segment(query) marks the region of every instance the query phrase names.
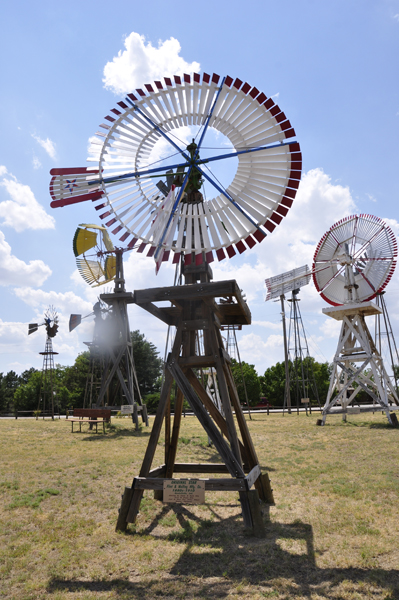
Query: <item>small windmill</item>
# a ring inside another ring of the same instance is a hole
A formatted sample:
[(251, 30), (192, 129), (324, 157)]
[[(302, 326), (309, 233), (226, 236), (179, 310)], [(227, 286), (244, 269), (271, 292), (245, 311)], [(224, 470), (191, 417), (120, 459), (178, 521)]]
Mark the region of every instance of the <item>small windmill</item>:
[[(314, 256), (313, 277), (316, 287), (320, 294), (331, 306), (322, 310), (324, 314), (342, 323), (336, 352), (333, 361), (333, 367), (327, 399), (323, 408), (322, 419), (318, 420), (318, 425), (324, 425), (328, 414), (341, 414), (345, 422), (347, 414), (374, 411), (376, 403), (380, 405), (391, 425), (397, 425), (398, 421), (395, 413), (390, 411), (399, 410), (399, 399), (395, 388), (387, 374), (381, 354), (372, 337), (366, 322), (366, 317), (383, 314), (383, 310), (372, 301), (377, 294), (381, 294), (394, 273), (397, 259), (397, 244), (395, 236), (389, 226), (379, 218), (371, 215), (361, 214), (348, 217), (337, 222), (324, 234), (317, 247)], [(373, 402), (373, 406), (353, 406), (357, 395), (362, 391), (369, 395)]]
[[(126, 250), (114, 248), (105, 228), (100, 226), (81, 224), (75, 232), (73, 247), (79, 271), (84, 278), (93, 288), (113, 280), (115, 284), (113, 293), (100, 294), (100, 301), (92, 308), (95, 319), (95, 328), (93, 342), (86, 344), (90, 347), (91, 362), (86, 389), (85, 400), (89, 398), (96, 408), (105, 407), (131, 414), (138, 429), (138, 412), (141, 412), (143, 421), (148, 425), (147, 412), (140, 393), (134, 361), (127, 308), (128, 304), (133, 303), (133, 293), (126, 292), (123, 268), (123, 254)], [(70, 331), (80, 324), (82, 316), (74, 314), (70, 320)], [(101, 380), (96, 394), (94, 376), (96, 367), (100, 366)]]
[(54, 420), (54, 356), (59, 353), (53, 351), (52, 340), (56, 335), (58, 330), (58, 316), (53, 306), (49, 306), (44, 315), (44, 320), (41, 324), (35, 323), (28, 324), (28, 335), (37, 331), (40, 326), (45, 326), (46, 332), (46, 338), (45, 351), (40, 353), (43, 357), (43, 362), (41, 383), (38, 406), (38, 410), (41, 410), (44, 418), (46, 407), (50, 407), (52, 419)]
[[(266, 300), (280, 298), (284, 341), (285, 363), (285, 372), (286, 376), (284, 402), (284, 410), (287, 405), (289, 414), (291, 411), (293, 398), (296, 402), (298, 413), (300, 404), (304, 403), (307, 413), (307, 406), (309, 402), (309, 392), (310, 390), (320, 406), (318, 393), (309, 352), (307, 339), (300, 311), (298, 294), (301, 288), (310, 283), (311, 272), (307, 264), (303, 266), (266, 280), (267, 295)], [(291, 304), (288, 337), (287, 337), (284, 299), (287, 292), (291, 292), (291, 298), (287, 300)]]

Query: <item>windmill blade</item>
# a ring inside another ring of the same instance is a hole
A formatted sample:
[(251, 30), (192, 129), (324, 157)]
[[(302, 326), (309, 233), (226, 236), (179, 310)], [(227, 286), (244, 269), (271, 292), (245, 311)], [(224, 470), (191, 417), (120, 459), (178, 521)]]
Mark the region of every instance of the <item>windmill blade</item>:
[(267, 291), (266, 301), (277, 298), (295, 289), (301, 288), (309, 283), (311, 278), (312, 273), (307, 264), (303, 266), (270, 278), (265, 280)]
[(69, 324), (69, 332), (73, 331), (76, 327), (80, 325), (82, 318), (83, 317), (79, 314), (72, 314), (70, 315)]
[(103, 197), (103, 192), (98, 184), (90, 185), (90, 178), (98, 177), (99, 170), (88, 169), (85, 167), (69, 168), (53, 169), (49, 172), (52, 176), (50, 183), (50, 194), (53, 200), (50, 205), (53, 208), (61, 207), (89, 200), (96, 201)]
[(92, 248), (96, 247), (97, 243), (97, 233), (81, 227), (78, 227), (75, 233), (73, 240), (73, 249), (75, 257), (79, 256)]
[(33, 323), (28, 325), (28, 335), (32, 334), (33, 333), (38, 330), (38, 326), (39, 327), (37, 323)]

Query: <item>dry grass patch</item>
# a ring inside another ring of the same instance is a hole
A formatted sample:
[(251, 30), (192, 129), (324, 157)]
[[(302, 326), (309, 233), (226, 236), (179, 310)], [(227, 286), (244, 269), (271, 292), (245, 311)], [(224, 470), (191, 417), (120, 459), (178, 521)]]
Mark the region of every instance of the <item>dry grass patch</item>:
[[(146, 492), (137, 523), (127, 534), (117, 534), (114, 530), (122, 492), (140, 468), (150, 432), (145, 428), (136, 434), (129, 419), (116, 419), (106, 435), (87, 432), (70, 434), (70, 425), (62, 421), (0, 420), (0, 447), (2, 466), (0, 477), (0, 579), (0, 598), (23, 599), (49, 598), (53, 600), (76, 599), (176, 599), (274, 598), (278, 599), (391, 600), (399, 598), (398, 515), (399, 470), (395, 450), (398, 443), (399, 431), (386, 425), (382, 414), (352, 417), (347, 424), (331, 417), (324, 428), (314, 426), (316, 417), (255, 414), (249, 425), (262, 468), (270, 473), (277, 506), (271, 509), (266, 539), (252, 538), (243, 528), (238, 499), (233, 492), (206, 493), (206, 505), (163, 505)], [(214, 448), (207, 446), (207, 436), (192, 416), (183, 419), (178, 462), (219, 461)], [(155, 464), (163, 463), (163, 444), (159, 444)]]

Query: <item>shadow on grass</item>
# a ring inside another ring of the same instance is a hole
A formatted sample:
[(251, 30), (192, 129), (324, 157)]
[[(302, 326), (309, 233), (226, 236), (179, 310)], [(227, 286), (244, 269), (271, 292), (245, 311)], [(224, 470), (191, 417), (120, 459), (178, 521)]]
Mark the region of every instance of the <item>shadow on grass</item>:
[(109, 441), (123, 437), (142, 438), (150, 437), (151, 427), (145, 428), (143, 427), (138, 430), (131, 428), (127, 428), (119, 427), (111, 425), (106, 430), (105, 435), (102, 431), (98, 433), (93, 433), (89, 430), (90, 431), (80, 432), (86, 434), (82, 441)]
[[(209, 504), (211, 519), (200, 519), (187, 508), (180, 505), (170, 505), (164, 507), (148, 528), (137, 533), (130, 532), (126, 537), (126, 543), (140, 536), (145, 544), (146, 538), (170, 512), (174, 513), (182, 529), (156, 538), (164, 540), (166, 554), (168, 550), (168, 542), (184, 544), (184, 549), (179, 558), (168, 573), (145, 577), (139, 582), (134, 571), (136, 581), (120, 578), (98, 581), (71, 580), (54, 578), (48, 583), (47, 593), (72, 592), (112, 592), (114, 597), (121, 599), (134, 598), (149, 600), (161, 596), (165, 599), (180, 597), (191, 598), (201, 597), (218, 600), (230, 597), (242, 587), (244, 593), (248, 593), (248, 586), (256, 586), (251, 593), (260, 592), (263, 597), (300, 598), (312, 598), (317, 597), (338, 600), (343, 597), (341, 586), (345, 586), (345, 592), (360, 598), (381, 597), (376, 588), (384, 594), (384, 600), (399, 600), (399, 569), (386, 570), (379, 568), (319, 568), (316, 563), (312, 527), (308, 524), (298, 521), (289, 524), (268, 522), (266, 526), (266, 538), (258, 539), (244, 532), (240, 515), (220, 520)], [(374, 588), (370, 596), (368, 587)]]

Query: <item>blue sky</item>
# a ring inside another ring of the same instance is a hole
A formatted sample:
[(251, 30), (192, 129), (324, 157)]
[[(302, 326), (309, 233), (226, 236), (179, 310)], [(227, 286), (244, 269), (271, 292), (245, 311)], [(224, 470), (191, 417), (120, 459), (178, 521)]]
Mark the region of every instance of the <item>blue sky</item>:
[[(296, 130), (303, 154), (303, 179), (292, 209), (272, 235), (251, 251), (213, 266), (215, 278), (236, 278), (246, 294), (255, 323), (239, 334), (241, 358), (255, 364), (260, 373), (283, 357), (279, 304), (264, 301), (264, 278), (312, 261), (315, 246), (326, 230), (340, 218), (355, 213), (369, 213), (384, 218), (398, 235), (399, 82), (398, 75), (399, 39), (399, 0), (317, 1), (226, 1), (194, 3), (175, 1), (126, 2), (121, 5), (88, 1), (61, 3), (40, 1), (36, 2), (3, 2), (0, 11), (2, 34), (0, 41), (1, 78), (0, 211), (0, 372), (40, 366), (45, 340), (43, 332), (27, 337), (27, 323), (38, 320), (50, 303), (60, 312), (60, 332), (54, 343), (61, 364), (70, 364), (91, 338), (90, 322), (69, 335), (67, 323), (71, 312), (88, 314), (99, 290), (90, 289), (77, 274), (71, 241), (78, 223), (95, 222), (97, 216), (92, 206), (83, 204), (56, 210), (50, 209), (49, 172), (52, 167), (86, 166), (88, 143), (107, 113), (124, 95), (113, 91), (131, 83), (135, 87), (172, 74), (182, 64), (187, 70), (198, 62), (200, 71), (241, 78), (277, 100)], [(325, 304), (311, 284), (301, 294), (301, 309), (313, 353), (318, 360), (331, 360), (336, 342), (337, 325), (321, 313)], [(164, 265), (156, 279), (153, 260), (130, 253), (125, 266), (128, 290), (172, 284), (173, 270)], [(131, 329), (139, 328), (163, 353), (165, 327), (138, 308), (131, 309)], [(399, 331), (398, 307), (399, 273), (395, 275), (387, 289), (386, 299), (395, 332)]]

